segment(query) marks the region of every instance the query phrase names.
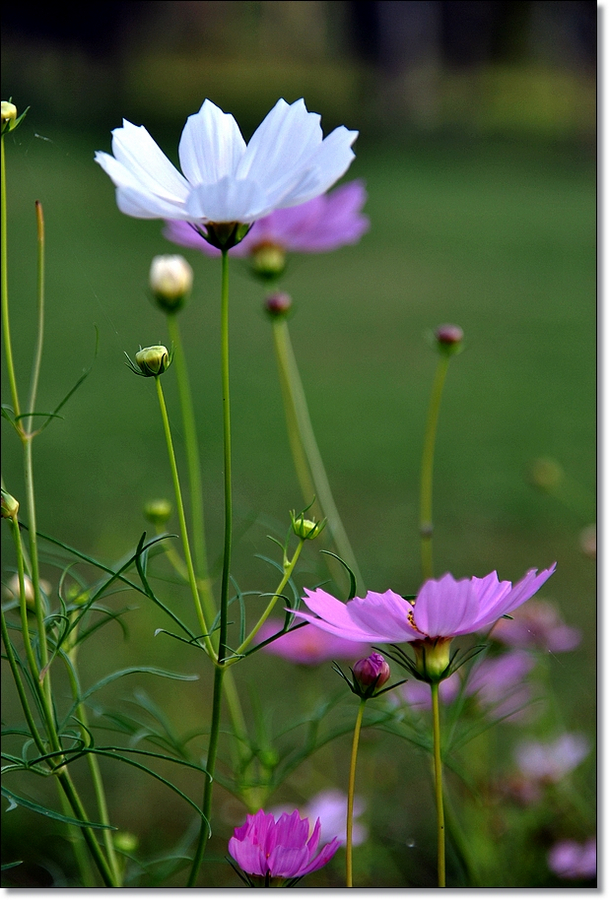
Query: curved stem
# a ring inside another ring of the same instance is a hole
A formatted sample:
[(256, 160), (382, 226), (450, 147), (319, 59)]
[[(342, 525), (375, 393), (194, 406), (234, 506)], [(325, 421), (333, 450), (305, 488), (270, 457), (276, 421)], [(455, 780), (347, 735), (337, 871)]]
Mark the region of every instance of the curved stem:
[(439, 683), (431, 684), (432, 702), (433, 740), (434, 772), (435, 793), (437, 813), (438, 875), (438, 887), (446, 887), (445, 854), (445, 829), (443, 795), (442, 775), (441, 738), (439, 698)]
[(187, 569), (190, 588), (198, 618), (204, 643), (210, 657), (215, 658), (215, 653), (208, 633), (208, 629), (200, 599), (190, 546), (187, 526), (178, 472), (170, 425), (162, 387), (160, 377), (156, 376), (155, 381), (166, 440), (172, 476), (182, 539), (183, 551)]
[(5, 156), (5, 147), (4, 134), (0, 139), (0, 242), (1, 270), (0, 275), (1, 293), (2, 321), (6, 362), (14, 415), (20, 416), (20, 408), (11, 342), (8, 297), (8, 258), (7, 225), (6, 169)]
[(353, 847), (353, 819), (355, 780), (357, 758), (361, 728), (365, 704), (366, 700), (362, 698), (359, 707), (355, 725), (352, 746), (348, 791), (347, 820), (346, 847), (346, 887), (353, 887), (352, 855)]
[[(30, 414), (35, 411), (35, 406), (42, 356), (44, 336), (44, 303), (45, 293), (44, 289), (45, 277), (45, 263), (44, 259), (45, 241), (44, 220), (41, 202), (36, 201), (38, 261), (37, 270), (37, 310), (38, 314), (36, 347), (33, 361), (27, 410)], [(26, 425), (28, 432), (33, 428), (34, 419), (26, 419)]]
[(442, 355), (439, 360), (432, 389), (424, 440), (421, 469), (420, 502), (420, 527), (422, 570), (423, 581), (433, 577), (432, 543), (433, 531), (432, 508), (433, 476), (434, 452), (439, 412), (444, 383), (449, 363), (449, 356)]
[(168, 328), (173, 347), (184, 434), (189, 479), (194, 558), (196, 571), (201, 589), (202, 600), (207, 620), (212, 622), (216, 613), (210, 581), (205, 534), (203, 497), (200, 458), (195, 416), (185, 355), (181, 338), (181, 334), (176, 314), (169, 314), (167, 318)]
[(365, 590), (361, 573), (334, 500), (327, 475), (314, 433), (303, 387), (289, 335), (287, 322), (283, 317), (273, 320), (273, 336), (291, 450), (304, 501), (308, 505), (315, 495), (320, 509), (319, 518), (327, 517), (328, 527), (336, 546), (338, 553), (350, 567), (357, 579), (360, 591)]

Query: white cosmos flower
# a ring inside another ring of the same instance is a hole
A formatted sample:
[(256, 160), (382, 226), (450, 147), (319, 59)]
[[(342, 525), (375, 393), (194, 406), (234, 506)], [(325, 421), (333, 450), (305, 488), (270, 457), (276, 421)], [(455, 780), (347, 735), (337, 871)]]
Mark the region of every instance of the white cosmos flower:
[(136, 126), (124, 119), (122, 127), (113, 130), (112, 155), (98, 151), (94, 157), (115, 184), (118, 208), (123, 212), (136, 218), (158, 218), (188, 221), (196, 225), (211, 223), (251, 223), (277, 209), (296, 206), (324, 193), (345, 173), (354, 157), (351, 146), (359, 133), (340, 126), (323, 139), (319, 115), (308, 112), (303, 99), (290, 104), (280, 99), (246, 144), (233, 116), (223, 112), (207, 98), (199, 111), (188, 118), (179, 143), (179, 157), (183, 175), (175, 168), (143, 126)]

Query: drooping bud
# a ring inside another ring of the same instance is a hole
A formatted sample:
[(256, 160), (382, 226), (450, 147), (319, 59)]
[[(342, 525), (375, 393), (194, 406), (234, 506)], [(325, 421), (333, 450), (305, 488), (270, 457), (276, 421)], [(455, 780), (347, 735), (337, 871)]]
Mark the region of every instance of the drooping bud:
[(271, 318), (281, 318), (287, 315), (291, 309), (292, 305), (292, 300), (289, 294), (282, 292), (277, 292), (268, 295), (265, 301), (265, 309)]
[(3, 489), (1, 489), (1, 514), (2, 518), (10, 519), (14, 520), (17, 516), (20, 504), (13, 496)]
[(252, 249), (251, 254), (251, 263), (254, 274), (264, 280), (269, 281), (279, 277), (284, 272), (286, 263), (286, 257), (285, 250), (281, 247), (272, 243), (262, 243)]
[(390, 679), (390, 669), (389, 665), (381, 654), (374, 652), (367, 657), (359, 660), (353, 666), (352, 671), (355, 681), (362, 691), (364, 695), (368, 694), (370, 696), (383, 686)]
[(434, 335), (436, 347), (442, 354), (450, 356), (460, 352), (463, 348), (463, 331), (459, 326), (452, 324), (444, 324), (437, 327), (434, 332)]
[(312, 540), (318, 536), (326, 525), (327, 519), (318, 522), (304, 517), (304, 513), (300, 513), (297, 518), (294, 511), (290, 511), (290, 514), (293, 530), (298, 538)]
[(153, 258), (150, 270), (149, 279), (150, 287), (157, 303), (165, 312), (172, 313), (176, 312), (183, 307), (192, 288), (193, 280), (193, 271), (190, 265), (182, 255), (160, 255)]
[(146, 377), (156, 377), (164, 373), (171, 363), (171, 355), (164, 345), (154, 345), (149, 347), (141, 349), (135, 354), (135, 364), (139, 369), (139, 373), (134, 366), (134, 371)]
[(172, 512), (172, 504), (166, 499), (158, 499), (146, 503), (144, 507), (144, 514), (147, 519), (154, 524), (159, 526), (165, 524), (171, 516)]

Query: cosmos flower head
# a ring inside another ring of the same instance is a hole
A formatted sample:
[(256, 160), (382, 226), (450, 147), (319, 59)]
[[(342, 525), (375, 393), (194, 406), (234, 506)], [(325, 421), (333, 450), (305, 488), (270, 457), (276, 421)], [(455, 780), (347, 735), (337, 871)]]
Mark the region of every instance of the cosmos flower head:
[(555, 740), (550, 742), (528, 741), (519, 744), (515, 752), (517, 764), (520, 772), (524, 777), (532, 781), (547, 784), (555, 784), (559, 782), (582, 762), (588, 755), (590, 751), (590, 744), (588, 740), (583, 734), (573, 733), (564, 733)]
[(596, 877), (597, 865), (596, 858), (597, 854), (595, 837), (590, 837), (583, 845), (573, 840), (563, 840), (554, 845), (548, 855), (548, 866), (559, 878), (574, 880), (588, 880)]
[(286, 882), (291, 882), (319, 869), (331, 859), (340, 845), (338, 838), (334, 838), (318, 852), (322, 825), (318, 817), (312, 828), (308, 818), (302, 818), (297, 809), (291, 814), (283, 813), (276, 820), (272, 813), (266, 813), (261, 809), (257, 813), (248, 815), (244, 824), (236, 829), (228, 844), (230, 854), (246, 875), (254, 877), (256, 883), (268, 886), (279, 886)]
[[(321, 824), (320, 843), (328, 842), (335, 838), (342, 844), (346, 843), (347, 813), (348, 798), (344, 792), (334, 788), (329, 788), (319, 792), (301, 809), (301, 815), (313, 822), (319, 819)], [(353, 846), (357, 846), (365, 842), (368, 832), (366, 827), (355, 820), (364, 813), (366, 807), (365, 800), (355, 795), (354, 800), (354, 819), (352, 835)], [(276, 817), (285, 812), (292, 813), (294, 806), (283, 806), (271, 810)]]
[[(180, 139), (178, 151), (182, 172), (177, 170), (145, 129), (124, 119), (123, 126), (113, 131), (112, 155), (98, 151), (94, 158), (115, 183), (117, 204), (123, 213), (138, 218), (156, 218), (189, 222), (209, 238), (211, 225), (249, 225), (276, 210), (299, 205), (323, 194), (346, 172), (354, 157), (352, 149), (357, 133), (340, 126), (323, 138), (319, 115), (308, 111), (302, 98), (291, 104), (280, 98), (246, 144), (234, 118), (206, 99), (198, 112), (188, 118)], [(223, 234), (232, 233), (232, 244), (248, 231), (244, 229), (223, 230)]]
[(564, 623), (556, 606), (548, 600), (535, 599), (515, 611), (512, 619), (500, 619), (495, 625), (492, 632), (493, 638), (512, 647), (541, 650), (554, 653), (573, 650), (580, 644), (582, 635), (579, 629)]

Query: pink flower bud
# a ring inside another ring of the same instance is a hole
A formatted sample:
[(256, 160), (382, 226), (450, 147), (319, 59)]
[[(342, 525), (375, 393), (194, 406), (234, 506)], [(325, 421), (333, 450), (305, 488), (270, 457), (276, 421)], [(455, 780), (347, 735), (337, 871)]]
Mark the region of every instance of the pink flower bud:
[(286, 315), (292, 307), (292, 301), (290, 295), (284, 292), (275, 292), (275, 293), (268, 295), (265, 302), (265, 308), (271, 317), (278, 318)]
[(381, 688), (388, 680), (390, 676), (390, 667), (381, 654), (374, 652), (369, 656), (360, 660), (355, 663), (352, 670), (354, 678), (359, 686), (364, 690), (371, 687), (375, 689)]

